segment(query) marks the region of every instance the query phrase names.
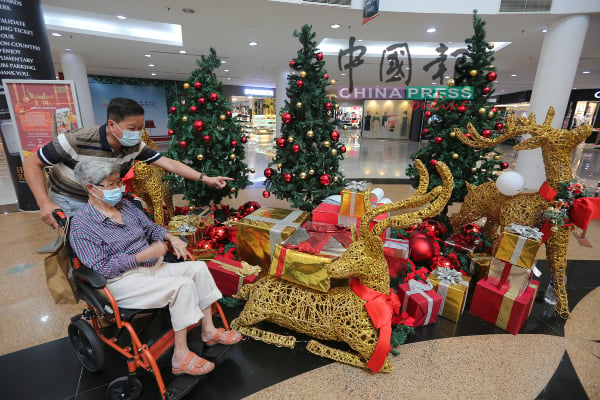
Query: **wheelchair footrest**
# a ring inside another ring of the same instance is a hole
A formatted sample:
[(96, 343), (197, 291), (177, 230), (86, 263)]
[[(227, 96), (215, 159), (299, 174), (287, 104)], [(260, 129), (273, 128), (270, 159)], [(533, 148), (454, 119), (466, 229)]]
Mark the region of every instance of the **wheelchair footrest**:
[(200, 380), (204, 376), (194, 376), (182, 374), (182, 375), (177, 376), (175, 380), (170, 383), (167, 388), (165, 398), (169, 400), (178, 400), (182, 398), (192, 390)]

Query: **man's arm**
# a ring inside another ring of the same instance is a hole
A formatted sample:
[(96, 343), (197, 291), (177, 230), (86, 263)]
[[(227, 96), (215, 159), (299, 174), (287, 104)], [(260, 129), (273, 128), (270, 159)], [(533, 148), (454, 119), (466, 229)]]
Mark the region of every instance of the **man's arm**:
[(24, 173), (27, 183), (33, 194), (39, 207), (42, 221), (54, 228), (58, 228), (58, 224), (52, 215), (52, 211), (60, 207), (51, 201), (47, 193), (43, 169), (47, 165), (41, 161), (36, 151), (29, 156), (26, 157), (24, 163), (23, 162)]
[(220, 189), (224, 188), (227, 184), (227, 181), (232, 181), (232, 178), (219, 176), (215, 177), (211, 177), (199, 172), (188, 166), (178, 161), (163, 156), (151, 164), (160, 167), (167, 171), (187, 179), (194, 181), (200, 181), (207, 185)]

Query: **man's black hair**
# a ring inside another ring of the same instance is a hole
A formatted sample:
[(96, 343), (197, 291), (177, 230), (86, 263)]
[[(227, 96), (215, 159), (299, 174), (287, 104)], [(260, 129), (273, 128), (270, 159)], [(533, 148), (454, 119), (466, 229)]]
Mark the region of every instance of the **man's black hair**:
[(117, 97), (112, 99), (108, 105), (107, 110), (107, 120), (112, 120), (118, 123), (127, 117), (132, 116), (144, 115), (144, 111), (143, 107), (139, 105), (136, 101), (126, 98), (121, 98)]

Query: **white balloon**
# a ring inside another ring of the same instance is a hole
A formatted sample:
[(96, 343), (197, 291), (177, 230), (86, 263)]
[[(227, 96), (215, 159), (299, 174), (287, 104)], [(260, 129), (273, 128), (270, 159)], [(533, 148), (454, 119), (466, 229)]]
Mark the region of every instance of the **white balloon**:
[(525, 184), (523, 176), (517, 172), (512, 171), (508, 171), (503, 173), (497, 178), (496, 183), (497, 188), (499, 192), (507, 196), (513, 196), (519, 194), (524, 188)]

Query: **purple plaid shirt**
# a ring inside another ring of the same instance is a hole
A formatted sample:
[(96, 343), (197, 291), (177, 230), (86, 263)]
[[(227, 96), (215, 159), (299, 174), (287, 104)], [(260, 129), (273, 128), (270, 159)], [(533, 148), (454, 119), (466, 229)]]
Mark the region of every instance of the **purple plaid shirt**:
[(157, 263), (158, 258), (145, 261), (138, 265), (134, 257), (152, 242), (164, 240), (167, 230), (149, 220), (146, 215), (128, 200), (123, 200), (115, 206), (120, 210), (124, 223), (120, 224), (103, 215), (89, 203), (79, 211), (71, 220), (69, 241), (77, 256), (83, 264), (98, 272), (107, 278), (115, 278), (122, 275), (125, 271), (139, 267), (150, 267)]

